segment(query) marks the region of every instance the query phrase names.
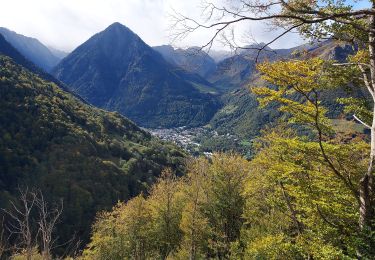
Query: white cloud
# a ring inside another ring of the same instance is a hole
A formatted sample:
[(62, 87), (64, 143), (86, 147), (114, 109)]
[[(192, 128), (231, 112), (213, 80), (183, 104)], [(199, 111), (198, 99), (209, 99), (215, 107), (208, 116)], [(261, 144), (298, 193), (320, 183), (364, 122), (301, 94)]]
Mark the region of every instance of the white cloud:
[[(187, 15), (199, 18), (201, 14), (201, 0), (87, 0), (1, 0), (0, 17), (0, 26), (5, 27), (25, 35), (37, 38), (45, 44), (66, 51), (70, 51), (96, 33), (102, 30), (112, 23), (119, 22), (125, 25), (135, 32), (147, 43), (152, 46), (170, 43), (168, 31), (170, 20), (168, 16), (173, 8)], [(182, 46), (203, 45), (209, 38), (209, 33), (205, 31), (200, 31), (191, 35), (178, 44)], [(263, 27), (258, 25), (250, 27), (253, 34), (259, 42), (271, 39), (274, 34), (264, 33)], [(290, 47), (301, 43), (299, 37), (292, 36), (280, 41), (273, 47)]]

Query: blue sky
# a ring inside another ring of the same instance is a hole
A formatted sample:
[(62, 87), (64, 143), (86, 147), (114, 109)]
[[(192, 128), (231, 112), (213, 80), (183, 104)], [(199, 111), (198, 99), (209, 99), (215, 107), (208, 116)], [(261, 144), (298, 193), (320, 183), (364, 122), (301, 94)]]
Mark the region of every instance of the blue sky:
[[(1, 2), (0, 15), (0, 26), (4, 27), (25, 35), (37, 38), (46, 45), (69, 52), (96, 33), (104, 29), (113, 22), (119, 22), (125, 25), (135, 32), (147, 43), (152, 46), (171, 43), (168, 30), (170, 26), (170, 14), (173, 9), (180, 11), (189, 16), (194, 16), (199, 19), (202, 11), (202, 0), (79, 0), (6, 0)], [(190, 35), (183, 42), (174, 43), (180, 47), (199, 46), (205, 43), (209, 36), (208, 31), (201, 31)], [(275, 32), (264, 32), (261, 26), (253, 25), (250, 32), (261, 42), (271, 39)], [(295, 34), (290, 37), (282, 39), (274, 47), (284, 48), (298, 45), (302, 42)], [(216, 49), (223, 49), (222, 44), (215, 44)], [(227, 0), (214, 0), (218, 1), (229, 1)]]
[[(190, 17), (202, 19), (202, 0), (5, 0), (1, 2), (0, 15), (0, 26), (5, 27), (25, 35), (37, 38), (47, 45), (66, 51), (70, 51), (96, 33), (104, 29), (113, 22), (119, 22), (125, 25), (135, 32), (147, 43), (152, 46), (170, 43), (169, 32), (170, 20), (169, 16), (173, 9), (177, 10)], [(267, 42), (275, 36), (278, 32), (265, 30), (264, 24), (258, 23), (238, 25), (237, 32), (240, 41), (247, 45), (248, 35), (253, 35), (257, 42)], [(210, 34), (206, 31), (200, 31), (188, 36), (184, 41), (174, 43), (179, 47), (200, 46), (207, 42)], [(286, 48), (295, 46), (304, 43), (297, 34), (292, 34), (277, 41), (272, 47), (277, 48)], [(358, 8), (368, 6), (369, 1), (359, 1), (354, 4)], [(223, 45), (216, 43), (215, 48), (222, 49)], [(227, 2), (231, 0), (212, 0), (219, 2)]]
[(371, 6), (370, 2), (368, 1), (354, 1), (350, 0), (352, 1), (347, 1), (349, 5), (350, 4), (356, 8), (360, 9), (361, 8), (367, 8)]

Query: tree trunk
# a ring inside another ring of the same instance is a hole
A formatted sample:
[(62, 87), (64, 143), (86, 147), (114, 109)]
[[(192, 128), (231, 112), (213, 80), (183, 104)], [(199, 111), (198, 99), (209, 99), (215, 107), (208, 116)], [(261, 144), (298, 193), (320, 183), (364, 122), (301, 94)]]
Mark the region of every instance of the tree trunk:
[[(367, 238), (366, 233), (372, 231), (374, 225), (373, 221), (374, 217), (373, 206), (373, 185), (374, 181), (373, 179), (375, 152), (375, 95), (374, 91), (375, 87), (375, 33), (371, 31), (369, 33), (369, 45), (370, 67), (370, 87), (369, 91), (372, 96), (373, 104), (373, 118), (371, 127), (370, 146), (370, 158), (369, 163), (368, 170), (364, 176), (360, 179), (359, 194), (360, 207), (359, 210), (360, 215), (359, 218), (359, 226), (361, 231), (364, 236), (364, 244), (367, 249), (371, 248), (371, 242), (369, 238)], [(369, 29), (374, 31), (375, 27), (375, 16), (371, 14), (370, 18)], [(363, 250), (359, 250), (359, 257), (360, 259), (367, 250), (365, 249)], [(373, 2), (373, 8), (375, 8), (375, 2)]]
[(283, 196), (288, 208), (291, 213), (291, 217), (293, 221), (296, 226), (298, 234), (299, 235), (303, 232), (302, 223), (298, 220), (297, 215), (297, 213), (293, 206), (291, 202), (291, 200), (285, 189), (285, 188), (282, 182), (280, 181), (279, 180), (279, 184), (281, 188)]

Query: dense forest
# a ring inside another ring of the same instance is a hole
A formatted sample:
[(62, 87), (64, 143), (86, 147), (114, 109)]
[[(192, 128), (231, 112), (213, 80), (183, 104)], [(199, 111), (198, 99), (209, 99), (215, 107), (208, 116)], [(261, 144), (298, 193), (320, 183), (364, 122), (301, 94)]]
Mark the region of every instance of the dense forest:
[(119, 200), (125, 200), (144, 191), (156, 178), (164, 167), (170, 166), (181, 173), (185, 153), (175, 146), (163, 143), (139, 128), (135, 124), (116, 113), (110, 113), (90, 106), (82, 102), (72, 95), (62, 90), (55, 84), (44, 80), (14, 62), (8, 57), (0, 56), (0, 120), (1, 124), (0, 135), (0, 208), (10, 209), (12, 202), (16, 203), (20, 191), (38, 189), (43, 193), (48, 203), (57, 203), (62, 199), (64, 203), (64, 209), (57, 227), (58, 244), (63, 244), (75, 236), (85, 243), (89, 235), (89, 227), (97, 212), (109, 208)]

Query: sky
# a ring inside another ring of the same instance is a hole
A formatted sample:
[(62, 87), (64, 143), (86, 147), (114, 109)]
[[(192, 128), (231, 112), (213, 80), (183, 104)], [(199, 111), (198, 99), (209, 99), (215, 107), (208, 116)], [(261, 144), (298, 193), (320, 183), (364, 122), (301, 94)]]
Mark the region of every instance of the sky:
[[(114, 22), (119, 22), (125, 25), (142, 38), (150, 46), (162, 45), (171, 43), (170, 31), (171, 17), (173, 10), (180, 12), (189, 17), (202, 18), (202, 0), (0, 0), (1, 7), (0, 12), (0, 27), (5, 27), (18, 33), (39, 39), (45, 45), (69, 52), (88, 39), (94, 34), (101, 31)], [(259, 42), (266, 42), (272, 39), (278, 32), (266, 31), (264, 24), (255, 23), (238, 26), (238, 30), (242, 40), (251, 35)], [(182, 41), (172, 43), (177, 47), (202, 46), (208, 41), (210, 33), (202, 30), (188, 36)], [(281, 39), (270, 47), (277, 48), (289, 48), (303, 43), (302, 39), (296, 34), (291, 34)], [(213, 48), (222, 50), (226, 47), (217, 42)]]

